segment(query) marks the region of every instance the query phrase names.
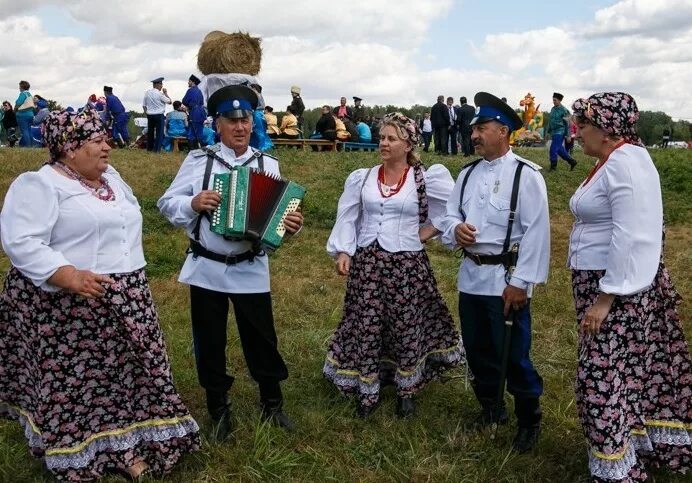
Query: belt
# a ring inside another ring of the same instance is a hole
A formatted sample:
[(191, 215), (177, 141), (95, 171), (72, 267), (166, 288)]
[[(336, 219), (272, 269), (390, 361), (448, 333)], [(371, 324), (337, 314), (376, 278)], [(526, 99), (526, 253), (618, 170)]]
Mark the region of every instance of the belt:
[(233, 254), (225, 255), (210, 251), (203, 247), (200, 243), (190, 239), (190, 245), (187, 253), (192, 253), (194, 257), (198, 256), (229, 265), (234, 265), (246, 261), (252, 262), (256, 256), (264, 256), (264, 252), (257, 253), (250, 250), (239, 254)]
[(486, 255), (473, 253), (463, 249), (464, 256), (472, 261), (478, 265), (505, 265), (509, 260), (508, 253), (504, 254)]

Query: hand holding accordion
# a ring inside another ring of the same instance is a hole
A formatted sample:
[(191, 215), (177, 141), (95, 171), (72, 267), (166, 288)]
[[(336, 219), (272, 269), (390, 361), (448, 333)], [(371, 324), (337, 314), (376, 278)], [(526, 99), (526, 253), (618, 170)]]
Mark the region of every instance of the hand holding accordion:
[(251, 240), (263, 249), (272, 251), (277, 249), (281, 244), (286, 231), (284, 220), (288, 214), (297, 210), (305, 194), (305, 188), (283, 178), (251, 168), (239, 166), (227, 173), (215, 174), (212, 187), (221, 197), (221, 201), (216, 210), (212, 213), (210, 227), (212, 232), (231, 238)]

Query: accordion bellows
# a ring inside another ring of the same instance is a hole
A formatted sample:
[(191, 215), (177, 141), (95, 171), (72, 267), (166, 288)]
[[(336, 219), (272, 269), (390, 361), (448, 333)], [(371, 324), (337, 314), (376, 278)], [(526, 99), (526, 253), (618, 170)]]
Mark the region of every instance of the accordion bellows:
[(212, 187), (221, 195), (221, 203), (212, 214), (210, 228), (212, 232), (234, 239), (247, 239), (259, 244), (262, 249), (273, 251), (281, 245), (285, 232), (284, 220), (288, 214), (297, 210), (305, 194), (305, 188), (295, 183), (280, 177), (248, 167), (237, 167), (227, 173), (215, 174)]

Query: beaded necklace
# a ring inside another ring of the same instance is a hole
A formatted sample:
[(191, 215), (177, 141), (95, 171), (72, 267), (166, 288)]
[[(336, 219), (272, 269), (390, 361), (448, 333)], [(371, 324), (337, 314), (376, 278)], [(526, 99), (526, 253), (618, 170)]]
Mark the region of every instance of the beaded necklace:
[(56, 161), (54, 164), (58, 166), (68, 177), (77, 181), (91, 193), (94, 196), (103, 201), (111, 201), (115, 200), (115, 195), (107, 180), (102, 176), (100, 176), (99, 180), (101, 184), (98, 188), (92, 187), (84, 177), (61, 161)]
[(386, 185), (385, 180), (384, 167), (383, 165), (379, 167), (377, 182), (380, 193), (382, 197), (387, 198), (392, 196), (398, 193), (401, 189), (405, 183), (406, 177), (408, 173), (410, 166), (407, 166), (402, 175), (396, 184), (392, 186)]

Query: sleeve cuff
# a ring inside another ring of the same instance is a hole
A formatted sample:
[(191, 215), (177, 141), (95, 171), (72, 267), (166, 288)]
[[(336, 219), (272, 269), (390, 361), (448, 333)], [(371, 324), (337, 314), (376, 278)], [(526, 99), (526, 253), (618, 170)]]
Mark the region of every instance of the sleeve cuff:
[(510, 280), (509, 284), (515, 287), (523, 290), (527, 290), (530, 284), (529, 282), (526, 282), (518, 278), (513, 276)]

